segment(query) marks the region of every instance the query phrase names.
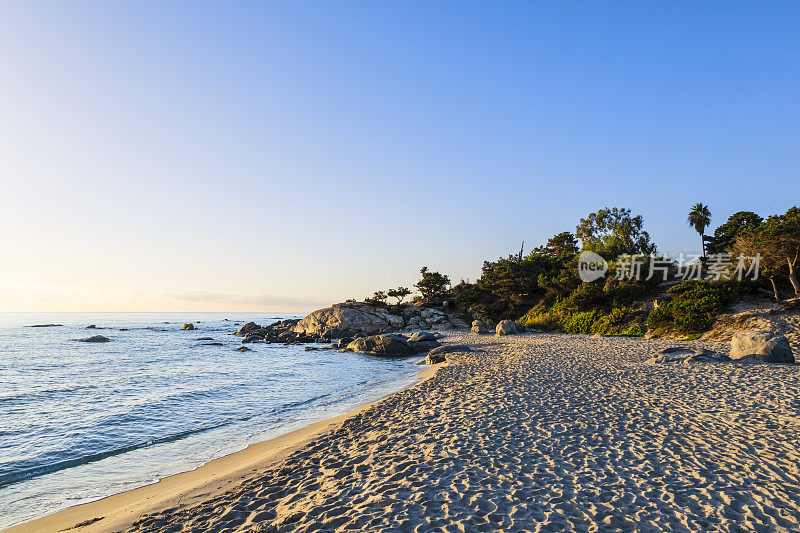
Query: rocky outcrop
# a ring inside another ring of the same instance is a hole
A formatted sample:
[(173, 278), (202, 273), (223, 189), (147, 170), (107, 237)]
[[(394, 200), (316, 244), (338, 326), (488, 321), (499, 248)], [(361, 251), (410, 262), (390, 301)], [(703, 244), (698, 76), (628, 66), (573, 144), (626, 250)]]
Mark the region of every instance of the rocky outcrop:
[(186, 323), (182, 325), (180, 329), (183, 330), (189, 331), (197, 329), (192, 323)]
[(305, 335), (317, 337), (336, 338), (346, 336), (353, 336), (358, 333), (365, 335), (374, 335), (396, 331), (411, 332), (425, 330), (444, 331), (454, 329), (467, 329), (468, 325), (462, 320), (437, 309), (419, 307), (412, 305), (391, 306), (371, 305), (363, 303), (344, 303), (315, 311), (298, 322), (292, 331)]
[(515, 334), (519, 333), (517, 326), (512, 320), (502, 320), (497, 324), (496, 329), (496, 335), (500, 336), (503, 335), (508, 335)]
[(110, 339), (101, 335), (96, 335), (88, 338), (80, 339), (83, 342), (97, 343), (106, 342), (110, 342)]
[(387, 357), (407, 356), (413, 354), (413, 350), (404, 336), (393, 334), (382, 334), (379, 335), (357, 338), (347, 346), (346, 350), (355, 352)]
[(731, 358), (735, 360), (750, 360), (773, 363), (796, 363), (788, 339), (784, 336), (765, 330), (756, 330), (754, 331), (745, 331), (734, 334), (731, 340)]

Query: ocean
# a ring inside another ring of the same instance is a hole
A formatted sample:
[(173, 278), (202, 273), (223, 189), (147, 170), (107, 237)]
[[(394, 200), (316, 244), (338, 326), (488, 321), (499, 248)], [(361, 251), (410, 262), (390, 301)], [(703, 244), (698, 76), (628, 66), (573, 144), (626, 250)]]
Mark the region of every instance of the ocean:
[[(331, 350), (303, 351), (303, 345), (247, 344), (254, 351), (236, 352), (242, 341), (231, 334), (248, 320), (264, 325), (297, 315), (278, 314), (182, 313), (36, 314), (0, 314), (0, 529), (68, 507), (155, 482), (166, 476), (196, 468), (208, 461), (346, 411), (400, 389), (414, 382), (419, 358), (385, 359)], [(112, 339), (106, 343), (84, 343), (75, 340), (99, 334)], [(210, 337), (224, 346), (204, 346), (198, 337)], [(180, 331), (181, 324), (195, 322), (196, 331)], [(48, 323), (63, 325), (55, 327), (29, 327)]]

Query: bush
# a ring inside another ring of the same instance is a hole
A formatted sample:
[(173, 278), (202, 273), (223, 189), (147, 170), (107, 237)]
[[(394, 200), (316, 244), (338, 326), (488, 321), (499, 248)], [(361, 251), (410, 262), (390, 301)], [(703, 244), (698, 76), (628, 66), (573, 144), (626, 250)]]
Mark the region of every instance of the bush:
[(668, 293), (671, 299), (663, 303), (649, 314), (646, 325), (657, 334), (673, 332), (685, 334), (696, 334), (705, 332), (711, 328), (716, 317), (725, 311), (728, 306), (735, 301), (740, 294), (750, 291), (753, 285), (747, 282), (729, 281), (687, 280), (669, 289)]

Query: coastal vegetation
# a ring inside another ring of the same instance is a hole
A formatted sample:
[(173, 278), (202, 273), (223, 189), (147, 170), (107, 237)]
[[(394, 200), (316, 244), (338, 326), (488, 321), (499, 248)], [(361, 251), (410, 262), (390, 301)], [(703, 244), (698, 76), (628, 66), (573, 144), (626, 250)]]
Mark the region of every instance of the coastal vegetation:
[[(786, 295), (800, 296), (800, 286), (796, 271), (800, 254), (800, 208), (794, 206), (784, 214), (764, 218), (750, 211), (735, 212), (708, 237), (706, 231), (712, 221), (709, 206), (699, 203), (691, 207), (687, 221), (701, 236), (703, 256), (687, 261), (658, 255), (641, 215), (634, 215), (630, 209), (614, 207), (601, 209), (580, 219), (574, 232), (562, 231), (526, 255), (522, 252), (484, 262), (479, 279), (473, 283), (463, 281), (451, 286), (449, 276), (422, 267), (420, 280), (415, 286), (421, 294), (414, 299), (417, 304), (448, 307), (466, 320), (477, 320), (490, 326), (506, 318), (532, 328), (574, 333), (635, 336), (650, 335), (695, 336), (709, 330), (717, 317), (745, 295), (768, 295), (777, 300)], [(595, 252), (608, 262), (608, 271), (596, 281), (581, 281), (577, 263), (583, 251)], [(379, 291), (370, 301), (383, 301), (396, 293)]]

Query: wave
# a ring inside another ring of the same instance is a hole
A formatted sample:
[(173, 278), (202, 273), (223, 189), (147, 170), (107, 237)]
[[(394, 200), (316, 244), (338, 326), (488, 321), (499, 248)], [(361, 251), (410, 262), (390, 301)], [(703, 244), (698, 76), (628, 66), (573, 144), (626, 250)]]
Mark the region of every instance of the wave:
[[(29, 466), (29, 461), (20, 464), (8, 463), (3, 465), (9, 472), (0, 474), (0, 487), (75, 467), (103, 460), (112, 457), (147, 447), (174, 442), (197, 434), (242, 422), (248, 421), (260, 416), (297, 409), (333, 395), (329, 393), (294, 402), (288, 402), (265, 413), (259, 413), (227, 420), (211, 425), (180, 432), (166, 436), (119, 447), (74, 458), (58, 461), (45, 465)], [(327, 405), (335, 401), (323, 404)]]

